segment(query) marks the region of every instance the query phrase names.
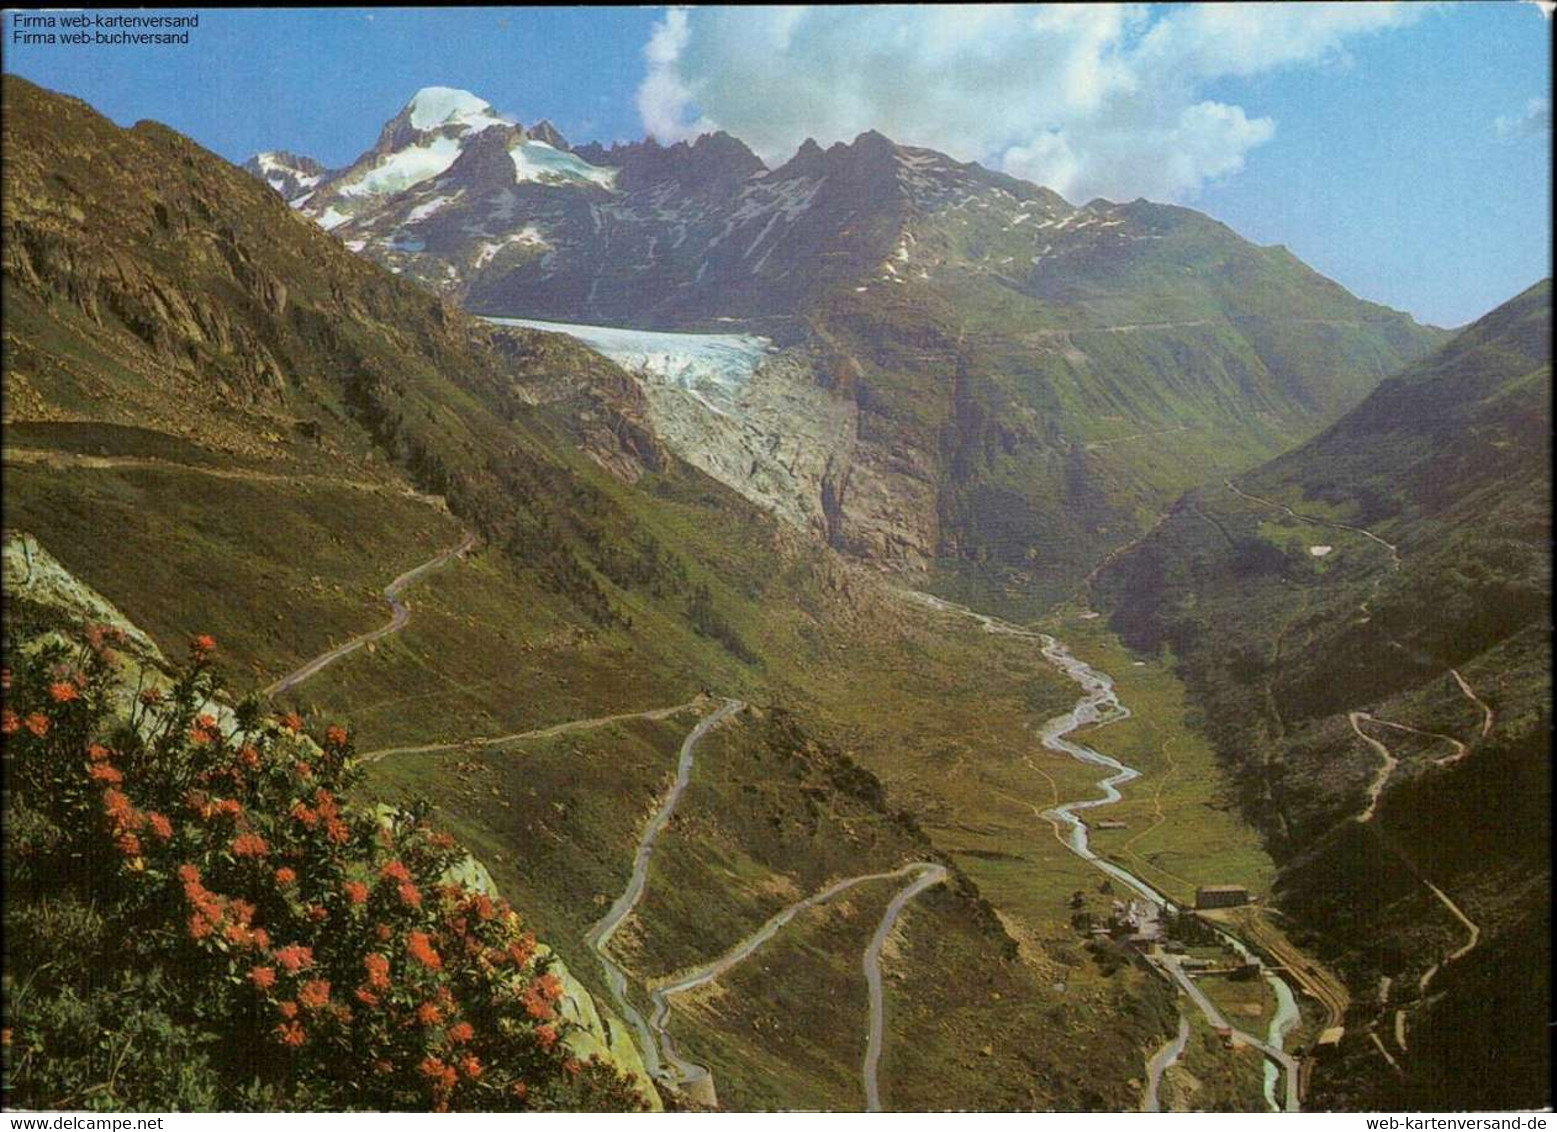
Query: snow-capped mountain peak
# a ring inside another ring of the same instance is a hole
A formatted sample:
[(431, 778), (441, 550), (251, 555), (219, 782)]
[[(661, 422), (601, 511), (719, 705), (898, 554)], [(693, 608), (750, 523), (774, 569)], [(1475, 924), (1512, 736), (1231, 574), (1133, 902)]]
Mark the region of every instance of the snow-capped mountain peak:
[[(245, 166), (329, 231), (352, 221), (371, 225), (382, 210), (395, 206), (399, 211), (386, 222), (395, 230), (406, 220), (400, 213), (422, 220), (432, 215), (431, 200), (403, 202), (399, 199), (412, 190), (447, 196), (447, 188), (465, 196), (468, 190), (501, 191), (529, 182), (612, 191), (616, 173), (574, 156), (556, 128), (541, 122), (530, 132), (473, 92), (453, 87), (429, 86), (418, 90), (384, 126), (375, 144), (346, 167), (332, 172), (318, 167), (294, 168), (296, 160), (281, 152), (258, 155)], [(389, 232), (390, 242), (403, 243), (398, 232)], [(479, 183), (465, 183), (473, 173)]]
[(337, 230), (350, 247), (399, 255), (421, 250), (429, 243), (471, 245), (470, 255), (486, 264), (501, 252), (522, 253), (541, 246), (541, 241), (507, 231), (506, 221), (516, 209), (516, 194), (556, 193), (589, 199), (618, 194), (618, 168), (573, 152), (556, 127), (541, 121), (528, 130), (470, 90), (431, 85), (418, 90), (383, 127), (374, 146), (338, 171), (309, 170), (300, 175), (273, 153), (250, 160), (249, 170), (267, 181), (326, 230)]
[(516, 126), (514, 121), (497, 113), (492, 106), (471, 92), (456, 88), (433, 86), (418, 90), (404, 109), (413, 128), (422, 131), (432, 130), (449, 125), (465, 126), (472, 131), (479, 131), (495, 125)]
[(243, 168), (266, 182), (294, 207), (299, 207), (322, 180), (330, 173), (320, 162), (305, 156), (297, 156), (284, 151), (267, 151), (253, 155), (243, 164)]

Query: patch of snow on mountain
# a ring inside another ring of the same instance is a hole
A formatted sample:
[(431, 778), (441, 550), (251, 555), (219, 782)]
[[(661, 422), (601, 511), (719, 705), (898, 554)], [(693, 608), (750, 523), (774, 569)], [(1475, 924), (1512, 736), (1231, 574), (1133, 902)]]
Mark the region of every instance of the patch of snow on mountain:
[(312, 189), (322, 178), (322, 174), (307, 174), (287, 162), (281, 160), (272, 152), (263, 152), (256, 155), (256, 161), (266, 181), (277, 191), (285, 195), (286, 185), (289, 179), (298, 189)]
[(414, 208), (407, 214), (406, 222), (415, 223), (426, 219), (437, 212), (453, 200), (451, 196), (439, 196)]
[(535, 226), (528, 225), (520, 231), (495, 242), (484, 242), (479, 246), (477, 254), (473, 262), (473, 267), (480, 268), (486, 266), (501, 251), (506, 247), (516, 245), (525, 245), (550, 249), (550, 244)]
[(317, 220), (318, 224), (327, 231), (332, 229), (346, 222), (350, 217), (339, 212), (331, 205)]
[(609, 190), (613, 188), (618, 171), (613, 168), (599, 167), (592, 165), (570, 152), (558, 150), (544, 142), (529, 140), (511, 148), (509, 154), (515, 168), (516, 180), (520, 182), (532, 181), (549, 184), (570, 183), (592, 183)]
[(733, 416), (740, 396), (758, 365), (773, 348), (769, 338), (745, 334), (705, 334), (651, 331), (615, 327), (559, 323), (528, 319), (488, 318), (490, 322), (572, 335), (628, 370), (654, 380), (681, 387), (713, 411)]
[(338, 191), (345, 196), (391, 195), (445, 172), (461, 153), (461, 143), (455, 138), (440, 137), (390, 154), (354, 182), (341, 185)]
[(411, 112), (411, 125), (417, 130), (430, 130), (446, 124), (458, 124), (468, 126), (472, 132), (478, 132), (492, 125), (513, 125), (512, 121), (497, 115), (490, 105), (468, 91), (444, 87), (427, 87), (417, 92), (406, 106)]
[(741, 203), (731, 214), (732, 219), (738, 222), (757, 218), (775, 209), (789, 221), (807, 210), (825, 179), (794, 178), (786, 181), (753, 185), (743, 191)]

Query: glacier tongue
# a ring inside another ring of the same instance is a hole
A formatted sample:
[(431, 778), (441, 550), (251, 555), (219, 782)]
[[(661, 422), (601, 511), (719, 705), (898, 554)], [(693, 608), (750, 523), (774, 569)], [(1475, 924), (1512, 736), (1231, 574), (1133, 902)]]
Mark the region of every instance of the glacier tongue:
[(577, 338), (629, 371), (675, 385), (693, 394), (711, 410), (727, 415), (736, 415), (736, 404), (759, 364), (774, 348), (769, 338), (745, 334), (709, 334), (639, 330), (627, 328), (561, 323), (529, 319), (491, 317), (488, 322), (567, 334)]
[(860, 410), (853, 394), (819, 380), (815, 361), (803, 346), (779, 350), (769, 339), (755, 335), (665, 332), (515, 318), (487, 318), (493, 323), (572, 335), (637, 376), (645, 392), (652, 427), (673, 453), (794, 527), (839, 547), (861, 548), (865, 554), (923, 569), (934, 553), (936, 503), (933, 477), (917, 455), (860, 438)]

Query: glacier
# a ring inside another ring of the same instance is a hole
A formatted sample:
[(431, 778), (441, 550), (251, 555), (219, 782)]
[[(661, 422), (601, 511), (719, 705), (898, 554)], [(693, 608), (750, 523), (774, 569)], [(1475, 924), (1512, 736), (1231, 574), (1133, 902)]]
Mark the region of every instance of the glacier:
[(517, 318), (487, 317), (487, 322), (565, 334), (575, 337), (629, 371), (683, 389), (720, 415), (736, 415), (737, 403), (759, 365), (774, 349), (771, 339), (751, 334), (718, 334), (654, 331)]
[(353, 182), (339, 184), (337, 190), (342, 196), (392, 195), (430, 178), (437, 176), (449, 168), (462, 152), (461, 143), (455, 138), (439, 137), (388, 154)]
[(616, 169), (591, 165), (570, 152), (558, 150), (546, 143), (531, 139), (524, 141), (510, 149), (509, 154), (515, 168), (516, 182), (535, 181), (543, 183), (592, 183), (609, 190), (613, 188), (617, 173)]

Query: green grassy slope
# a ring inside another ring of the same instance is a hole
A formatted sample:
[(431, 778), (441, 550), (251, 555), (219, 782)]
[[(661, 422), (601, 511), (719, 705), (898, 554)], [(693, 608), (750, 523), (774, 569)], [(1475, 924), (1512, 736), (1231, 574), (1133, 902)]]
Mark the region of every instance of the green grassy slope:
[[(1342, 1106), (1493, 1106), (1545, 1104), (1547, 1048), (1536, 1017), (1545, 1008), (1546, 888), (1549, 883), (1550, 505), (1550, 281), (1514, 298), (1390, 381), (1315, 439), (1245, 476), (1186, 495), (1163, 527), (1098, 577), (1094, 596), (1132, 645), (1171, 650), (1218, 749), (1239, 778), (1243, 806), (1265, 829), (1282, 865), (1275, 892), (1300, 937), (1337, 964), (1353, 988), (1352, 1036), (1335, 1070), (1320, 1077), (1324, 1097)], [(1397, 761), (1372, 819), (1360, 822), (1384, 764), (1366, 738), (1383, 743)], [(1362, 1033), (1376, 1025), (1406, 1072), (1397, 1080)], [(1481, 930), (1476, 946), (1448, 963), (1470, 937), (1434, 886)], [(1514, 955), (1521, 984), (1536, 978), (1540, 993), (1516, 1002), (1507, 985)], [(1393, 1036), (1395, 1011), (1406, 1011), (1407, 1049), (1397, 1049)], [(1386, 1005), (1378, 1006), (1380, 976), (1390, 979)]]

